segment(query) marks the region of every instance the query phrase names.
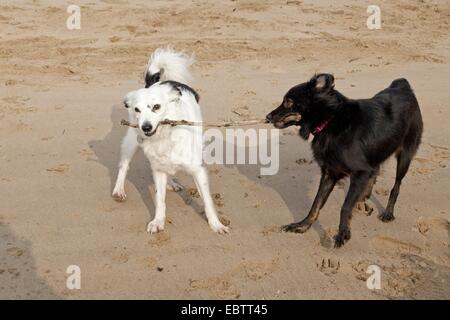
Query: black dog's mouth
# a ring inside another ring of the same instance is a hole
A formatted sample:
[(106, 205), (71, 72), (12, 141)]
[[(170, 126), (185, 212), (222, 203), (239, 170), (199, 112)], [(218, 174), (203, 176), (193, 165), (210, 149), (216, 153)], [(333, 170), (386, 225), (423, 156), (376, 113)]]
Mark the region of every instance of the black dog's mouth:
[(274, 119), (271, 121), (275, 127), (275, 128), (279, 129), (283, 129), (294, 125), (299, 125), (301, 119), (301, 115), (299, 114), (290, 114), (280, 119)]
[(289, 126), (283, 121), (276, 121), (278, 122), (274, 122), (273, 124), (275, 128), (279, 129), (283, 129)]

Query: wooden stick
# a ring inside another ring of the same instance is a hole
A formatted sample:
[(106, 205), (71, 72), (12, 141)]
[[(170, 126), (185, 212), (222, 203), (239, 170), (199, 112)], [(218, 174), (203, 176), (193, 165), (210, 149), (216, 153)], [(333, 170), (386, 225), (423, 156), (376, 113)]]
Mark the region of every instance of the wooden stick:
[[(251, 120), (231, 122), (217, 123), (213, 123), (195, 122), (183, 120), (169, 120), (165, 119), (158, 124), (163, 125), (177, 126), (180, 125), (193, 126), (216, 127), (222, 127), (241, 126), (261, 124), (268, 124), (267, 120)], [(134, 128), (138, 128), (139, 125), (133, 124), (126, 120), (121, 120), (120, 124), (124, 126), (128, 126)]]
[(129, 121), (122, 119), (120, 123), (123, 126), (128, 126), (134, 128), (138, 128), (138, 125), (130, 123)]

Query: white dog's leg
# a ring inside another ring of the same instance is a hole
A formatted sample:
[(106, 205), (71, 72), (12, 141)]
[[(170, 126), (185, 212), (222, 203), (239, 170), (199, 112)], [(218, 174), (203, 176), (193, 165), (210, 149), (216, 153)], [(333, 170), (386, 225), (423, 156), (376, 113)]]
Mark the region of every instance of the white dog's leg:
[(129, 164), (137, 149), (139, 145), (137, 141), (137, 135), (134, 129), (130, 128), (123, 139), (121, 145), (121, 159), (119, 163), (119, 170), (115, 186), (113, 190), (112, 197), (117, 201), (126, 201), (125, 184), (126, 177), (129, 169)]
[(184, 187), (176, 181), (175, 180), (175, 179), (169, 176), (168, 175), (168, 180), (167, 189), (176, 192), (178, 192), (184, 189)]
[(209, 224), (213, 231), (220, 234), (224, 234), (229, 232), (229, 228), (223, 225), (218, 218), (210, 192), (209, 181), (206, 169), (207, 168), (201, 167), (193, 173), (194, 179), (198, 190), (204, 202), (206, 216)]
[(154, 219), (148, 224), (147, 228), (147, 232), (152, 234), (164, 230), (165, 218), (166, 205), (165, 204), (166, 191), (167, 181), (167, 174), (156, 170), (153, 173), (153, 177), (155, 185), (156, 190), (155, 205), (156, 206)]

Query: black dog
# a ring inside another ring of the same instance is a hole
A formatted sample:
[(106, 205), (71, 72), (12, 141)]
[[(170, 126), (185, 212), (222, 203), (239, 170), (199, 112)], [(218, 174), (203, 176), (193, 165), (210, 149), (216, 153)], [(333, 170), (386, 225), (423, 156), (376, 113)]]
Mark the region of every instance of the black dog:
[(346, 176), (350, 176), (350, 186), (340, 213), (339, 231), (335, 239), (335, 247), (340, 247), (351, 237), (350, 228), (350, 221), (352, 210), (358, 201), (363, 201), (369, 198), (381, 164), (390, 156), (395, 153), (397, 160), (397, 170), (395, 184), (391, 192), (386, 210), (378, 216), (384, 223), (394, 220), (394, 206), (398, 196), (401, 182), (405, 175), (421, 141), (423, 126), (422, 119), (418, 103), (412, 89), (406, 79), (398, 79), (393, 81), (390, 86), (369, 99), (354, 100), (347, 98), (334, 89), (334, 77), (329, 74), (320, 74), (315, 76), (308, 82), (296, 86), (289, 90), (285, 96), (282, 104), (267, 116), (267, 120), (280, 129), (293, 125), (301, 125), (300, 136), (306, 140), (313, 133), (312, 148), (313, 154), (321, 169), (321, 179), (319, 189), (308, 215), (303, 221), (284, 226), (283, 231), (304, 233), (317, 219), (320, 212), (337, 181)]

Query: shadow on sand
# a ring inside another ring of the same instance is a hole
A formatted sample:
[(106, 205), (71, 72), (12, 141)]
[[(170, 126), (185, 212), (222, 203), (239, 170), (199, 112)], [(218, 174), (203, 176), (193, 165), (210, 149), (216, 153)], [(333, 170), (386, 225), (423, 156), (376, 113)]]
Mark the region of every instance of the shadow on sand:
[[(243, 175), (256, 183), (261, 184), (274, 190), (281, 196), (293, 217), (293, 221), (286, 221), (286, 224), (303, 220), (308, 214), (319, 185), (320, 170), (317, 164), (314, 162), (309, 143), (304, 141), (296, 134), (291, 131), (285, 135), (280, 134), (279, 170), (277, 174), (268, 176), (260, 176), (260, 166), (256, 165), (236, 165), (238, 171)], [(331, 247), (333, 242), (320, 223), (320, 215), (319, 219), (312, 225), (312, 229), (316, 231), (320, 238), (320, 243), (325, 247)], [(344, 194), (342, 198), (342, 204), (348, 189), (348, 179), (343, 179), (335, 188), (333, 192), (336, 192), (339, 188), (344, 190)], [(383, 212), (384, 208), (377, 198), (372, 194), (370, 201), (375, 204), (375, 212)], [(248, 148), (244, 151), (248, 154)], [(335, 213), (339, 216), (339, 211)]]
[[(274, 190), (279, 194), (288, 208), (292, 216), (292, 220), (284, 222), (287, 224), (302, 220), (308, 213), (313, 200), (309, 197), (311, 185), (314, 185), (314, 193), (316, 186), (310, 182), (321, 173), (316, 164), (311, 163), (312, 156), (308, 145), (295, 135), (284, 135), (280, 134), (279, 169), (277, 173), (273, 175), (261, 175), (260, 169), (260, 165), (236, 165), (238, 171), (248, 179), (256, 183)], [(328, 246), (326, 233), (319, 220), (312, 227), (318, 234), (324, 245)], [(245, 153), (248, 154), (248, 147), (246, 147)], [(300, 158), (304, 161), (297, 162)]]
[(7, 224), (0, 219), (0, 299), (62, 299), (47, 285), (46, 281), (37, 274), (35, 264), (35, 260), (32, 254), (32, 245), (30, 241), (18, 237)]

